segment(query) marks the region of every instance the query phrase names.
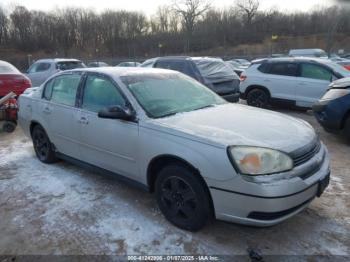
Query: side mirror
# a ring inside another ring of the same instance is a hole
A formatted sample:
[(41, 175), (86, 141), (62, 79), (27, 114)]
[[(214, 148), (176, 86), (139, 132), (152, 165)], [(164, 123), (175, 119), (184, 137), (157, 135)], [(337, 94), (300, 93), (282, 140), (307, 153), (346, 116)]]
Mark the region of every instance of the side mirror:
[(133, 121), (135, 118), (135, 114), (128, 108), (123, 107), (119, 106), (110, 106), (112, 107), (105, 108), (99, 111), (98, 113), (98, 117), (108, 119), (118, 119), (128, 121)]

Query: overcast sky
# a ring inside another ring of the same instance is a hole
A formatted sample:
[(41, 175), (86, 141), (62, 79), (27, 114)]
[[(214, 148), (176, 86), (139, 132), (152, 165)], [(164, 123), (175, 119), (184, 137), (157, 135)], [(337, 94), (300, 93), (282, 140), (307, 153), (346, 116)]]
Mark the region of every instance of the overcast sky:
[[(1, 0), (0, 5), (6, 8), (10, 8), (16, 5), (23, 5), (30, 9), (50, 10), (56, 7), (76, 6), (90, 8), (94, 10), (101, 11), (107, 9), (120, 9), (142, 11), (149, 15), (154, 13), (158, 6), (163, 5), (171, 4), (171, 0), (96, 0), (24, 0)], [(261, 4), (261, 9), (268, 9), (272, 7), (276, 7), (282, 11), (305, 11), (309, 10), (315, 6), (328, 6), (336, 4), (337, 0), (260, 0)], [(231, 5), (236, 1), (232, 0), (211, 0), (212, 6), (220, 8), (226, 7)], [(348, 0), (340, 0), (345, 2)]]

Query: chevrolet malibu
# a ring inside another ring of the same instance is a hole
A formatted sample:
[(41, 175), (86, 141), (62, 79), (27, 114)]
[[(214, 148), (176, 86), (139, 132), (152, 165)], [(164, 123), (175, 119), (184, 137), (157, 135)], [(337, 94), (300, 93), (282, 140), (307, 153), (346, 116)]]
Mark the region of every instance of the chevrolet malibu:
[(301, 120), (273, 112), (241, 105), (228, 103), (209, 89), (193, 79), (178, 72), (159, 69), (129, 68), (97, 68), (93, 69), (79, 69), (63, 72), (51, 78), (39, 87), (28, 90), (19, 98), (19, 121), (26, 134), (32, 138), (35, 152), (39, 160), (45, 163), (52, 163), (57, 159), (68, 160), (97, 171), (116, 176), (154, 193), (159, 207), (168, 221), (181, 228), (193, 231), (199, 230), (213, 218), (242, 224), (258, 226), (270, 226), (290, 218), (307, 207), (314, 198), (320, 197), (329, 183), (330, 173), (328, 151), (309, 124)]

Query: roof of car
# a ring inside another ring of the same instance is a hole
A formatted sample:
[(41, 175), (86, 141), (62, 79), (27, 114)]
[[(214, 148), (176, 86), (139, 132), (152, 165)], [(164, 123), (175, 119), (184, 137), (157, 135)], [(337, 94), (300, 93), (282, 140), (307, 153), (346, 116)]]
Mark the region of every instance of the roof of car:
[(158, 57), (154, 59), (159, 60), (170, 60), (168, 59), (178, 60), (189, 59), (192, 57), (186, 56), (166, 56), (162, 57)]
[(206, 61), (211, 61), (215, 62), (216, 61), (222, 61), (220, 62), (224, 61), (220, 58), (216, 57), (192, 57), (192, 58), (195, 62), (196, 60), (199, 61), (199, 60), (201, 61), (205, 60)]
[(50, 58), (52, 59), (41, 59), (34, 62), (79, 62), (81, 61), (77, 59), (67, 58), (52, 58), (54, 59)]
[(169, 73), (178, 74), (178, 72), (166, 69), (152, 68), (132, 67), (99, 67), (95, 68), (81, 68), (65, 71), (64, 72), (64, 73), (77, 71), (82, 72), (93, 72), (102, 74), (106, 74), (111, 76), (118, 77), (136, 75), (146, 73), (157, 73), (155, 74), (164, 73)]
[(257, 64), (258, 63), (269, 62), (267, 63), (282, 62), (316, 62), (324, 64), (326, 64), (332, 62), (327, 59), (316, 58), (304, 57), (280, 57), (278, 58), (268, 58), (255, 60), (251, 63)]

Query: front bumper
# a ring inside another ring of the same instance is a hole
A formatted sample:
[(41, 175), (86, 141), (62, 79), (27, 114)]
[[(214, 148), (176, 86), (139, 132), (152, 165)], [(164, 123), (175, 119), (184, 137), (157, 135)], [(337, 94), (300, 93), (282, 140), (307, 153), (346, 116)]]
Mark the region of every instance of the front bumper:
[[(279, 223), (295, 215), (307, 207), (313, 199), (320, 196), (329, 184), (330, 172), (328, 153), (324, 145), (321, 151), (311, 162), (322, 158), (322, 164), (319, 169), (310, 175), (302, 177), (291, 175), (280, 181), (276, 180), (269, 182), (266, 181), (261, 183), (251, 182), (246, 181), (240, 184), (240, 188), (230, 189), (225, 188), (224, 184), (215, 186), (210, 186), (210, 190), (214, 204), (216, 218), (225, 221), (255, 226), (271, 226)], [(301, 165), (300, 169), (305, 168)], [(307, 162), (305, 166), (310, 165)], [(227, 185), (231, 183), (226, 181)]]
[(343, 107), (344, 103), (339, 99), (335, 99), (337, 100), (332, 100), (320, 101), (314, 104), (313, 106), (313, 110), (315, 117), (321, 126), (325, 128), (327, 131), (331, 131), (336, 132), (341, 130), (341, 128), (342, 120), (346, 112), (347, 107)]
[(239, 93), (234, 93), (232, 94), (233, 93), (229, 94), (221, 95), (221, 97), (225, 99), (227, 101), (233, 103), (235, 103), (239, 101), (240, 95)]

